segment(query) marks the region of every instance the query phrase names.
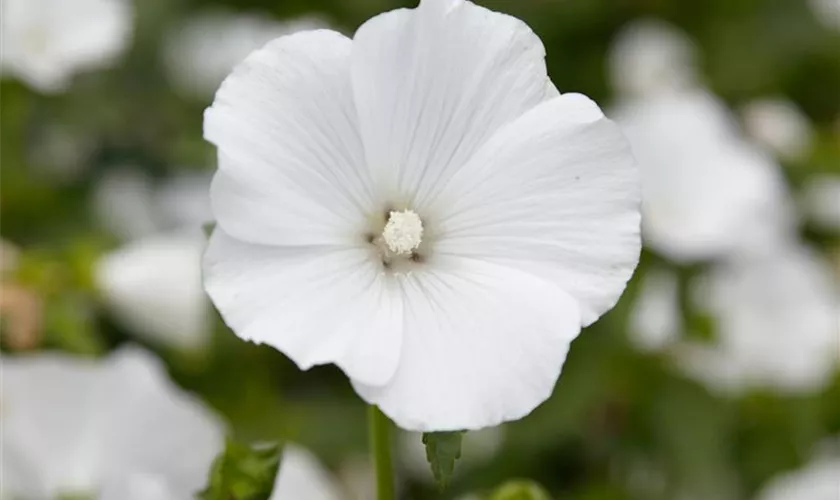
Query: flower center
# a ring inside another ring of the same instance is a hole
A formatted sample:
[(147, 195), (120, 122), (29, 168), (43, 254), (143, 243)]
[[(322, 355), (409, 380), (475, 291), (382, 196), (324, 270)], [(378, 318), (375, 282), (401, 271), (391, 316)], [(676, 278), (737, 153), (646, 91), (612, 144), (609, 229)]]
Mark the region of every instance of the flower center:
[(391, 211), (389, 217), (388, 221), (383, 230), (382, 237), (389, 250), (398, 255), (408, 255), (418, 248), (421, 243), (423, 234), (423, 225), (419, 216), (413, 210), (404, 210), (402, 211)]

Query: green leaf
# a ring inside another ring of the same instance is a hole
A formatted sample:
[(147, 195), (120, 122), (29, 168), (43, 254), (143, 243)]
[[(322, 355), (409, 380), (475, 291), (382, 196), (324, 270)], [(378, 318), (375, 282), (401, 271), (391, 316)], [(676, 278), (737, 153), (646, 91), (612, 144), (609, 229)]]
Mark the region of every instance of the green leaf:
[(445, 489), (449, 483), (455, 467), (456, 460), (460, 458), (461, 452), (461, 444), (464, 431), (456, 431), (454, 432), (436, 432), (423, 434), (422, 441), (426, 448), (426, 456), (431, 468), (433, 475), (441, 490)]
[(282, 446), (276, 443), (267, 443), (250, 446), (228, 440), (225, 450), (214, 461), (211, 469), (207, 487), (201, 492), (197, 494), (197, 500), (268, 500), (271, 495), (282, 452)]
[(211, 236), (216, 226), (216, 222), (207, 222), (202, 225), (202, 230), (204, 234), (205, 238), (209, 239)]
[(549, 494), (539, 485), (531, 481), (525, 480), (517, 480), (505, 484), (500, 487), (491, 495), (490, 500), (551, 500)]

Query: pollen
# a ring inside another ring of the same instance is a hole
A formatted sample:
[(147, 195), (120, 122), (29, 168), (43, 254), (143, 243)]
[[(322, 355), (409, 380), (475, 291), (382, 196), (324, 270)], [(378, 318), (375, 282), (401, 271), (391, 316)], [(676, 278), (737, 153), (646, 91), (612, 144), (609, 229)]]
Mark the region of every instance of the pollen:
[(390, 211), (389, 219), (382, 232), (382, 237), (389, 250), (399, 255), (408, 255), (418, 248), (422, 240), (423, 232), (423, 224), (418, 214), (411, 210)]

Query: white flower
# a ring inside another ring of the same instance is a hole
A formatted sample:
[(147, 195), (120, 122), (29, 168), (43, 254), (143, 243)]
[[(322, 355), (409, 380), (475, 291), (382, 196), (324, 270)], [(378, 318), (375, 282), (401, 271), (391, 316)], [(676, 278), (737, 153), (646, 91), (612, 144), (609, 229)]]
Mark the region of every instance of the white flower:
[(37, 90), (44, 92), (57, 92), (67, 87), (73, 75), (81, 71), (103, 67), (115, 59), (124, 49), (130, 36), (133, 18), (131, 4), (128, 0), (3, 0), (0, 21), (0, 31), (2, 38), (0, 53), (0, 66), (3, 72), (16, 76)]
[(820, 228), (840, 232), (840, 175), (823, 174), (811, 177), (806, 182), (802, 190), (800, 202), (804, 212), (813, 223)]
[(299, 31), (324, 27), (325, 22), (312, 18), (304, 18), (283, 22), (279, 22), (259, 13), (234, 13), (221, 9), (211, 9), (200, 13), (188, 19), (186, 23), (170, 35), (165, 46), (165, 60), (169, 78), (177, 90), (189, 95), (203, 97), (212, 95), (232, 69), (249, 54), (275, 38)]
[(690, 373), (714, 388), (726, 392), (734, 392), (757, 387), (769, 387), (788, 392), (818, 390), (831, 380), (840, 362), (840, 295), (829, 263), (807, 247), (791, 244), (777, 249), (772, 254), (743, 260), (737, 260), (718, 266), (697, 289), (694, 300), (711, 315), (716, 327), (717, 341), (712, 345), (686, 345), (679, 352), (680, 365)]
[(106, 172), (96, 186), (92, 198), (94, 215), (103, 227), (113, 234), (127, 240), (136, 239), (154, 234), (160, 229), (153, 200), (154, 192), (151, 182), (145, 175), (134, 169), (119, 167)]
[(683, 329), (683, 322), (679, 302), (677, 277), (672, 273), (662, 270), (654, 269), (645, 273), (629, 321), (629, 331), (631, 340), (641, 349), (647, 351), (653, 351), (661, 349), (671, 344), (678, 339)]
[(628, 136), (641, 169), (643, 190), (643, 234), (650, 247), (673, 260), (683, 262), (710, 259), (737, 251), (765, 248), (792, 230), (793, 222), (785, 184), (777, 165), (740, 139), (734, 121), (722, 103), (704, 91), (693, 91), (627, 101), (616, 113), (617, 120)]
[(614, 41), (609, 56), (609, 69), (613, 87), (626, 97), (634, 96), (657, 95), (667, 92), (683, 90), (694, 87), (697, 82), (695, 55), (696, 49), (692, 41), (676, 28), (660, 20), (648, 19), (637, 21), (622, 29)]
[(94, 268), (96, 283), (115, 316), (131, 331), (153, 341), (183, 349), (195, 349), (204, 346), (210, 337), (210, 305), (201, 283), (201, 255), (207, 243), (200, 226), (212, 220), (209, 196), (210, 175), (202, 173), (181, 174), (170, 178), (157, 187), (142, 173), (127, 169), (114, 169), (103, 177), (94, 194), (94, 213), (109, 230), (129, 241), (100, 259)]
[(808, 151), (811, 145), (813, 131), (809, 120), (795, 104), (787, 100), (776, 98), (768, 98), (754, 101), (743, 108), (742, 115), (746, 132), (761, 144), (783, 158), (794, 160), (801, 159)]
[[(123, 349), (102, 361), (48, 353), (3, 358), (2, 416), (0, 458), (3, 494), (27, 500), (57, 498), (62, 495), (82, 494), (96, 496), (100, 493), (126, 491), (169, 491), (173, 500), (192, 498), (192, 494), (204, 486), (211, 462), (222, 447), (223, 429), (217, 418), (195, 399), (178, 389), (167, 379), (163, 366), (149, 354), (136, 349)], [(149, 496), (115, 496), (109, 498), (148, 500)]]
[(320, 364), (335, 363), (348, 375), (361, 398), (378, 406), (400, 426), (412, 430), (476, 429), (523, 417), (551, 394), (571, 342), (579, 332), (615, 304), (639, 258), (638, 175), (628, 148), (619, 131), (588, 98), (577, 94), (560, 95), (547, 78), (543, 44), (523, 22), (461, 0), (421, 0), (419, 8), (391, 11), (367, 21), (351, 40), (331, 30), (304, 32), (276, 40), (252, 55), (226, 80), (205, 116), (205, 137), (219, 147), (219, 168), (210, 193), (218, 225), (205, 256), (205, 286), (229, 326), (241, 337), (277, 347), (304, 369)]
[(143, 172), (127, 167), (117, 167), (108, 171), (97, 184), (93, 198), (93, 211), (95, 216), (105, 229), (123, 239), (132, 240), (178, 229), (195, 230), (200, 229), (204, 223), (212, 222), (212, 211), (210, 206), (209, 189), (211, 178), (210, 173), (200, 172), (176, 174), (156, 186)]
[(758, 496), (758, 500), (835, 500), (840, 497), (840, 455), (832, 457), (828, 456), (817, 459), (800, 470), (784, 475), (772, 481)]
[(158, 187), (153, 196), (155, 211), (160, 228), (167, 230), (181, 228), (196, 229), (213, 220), (209, 192), (212, 176), (209, 172), (181, 173), (168, 179)]
[(305, 500), (339, 500), (345, 498), (332, 474), (323, 467), (315, 456), (307, 450), (293, 444), (286, 444), (283, 449), (281, 463), (278, 471), (270, 500), (300, 499)]
[(198, 231), (184, 233), (171, 233), (157, 235), (131, 242), (99, 259), (94, 270), (96, 282), (105, 302), (120, 321), (132, 331), (152, 341), (185, 349), (201, 348), (210, 338), (210, 305), (203, 290), (201, 279), (201, 255), (206, 245), (204, 236)]
[(106, 481), (97, 496), (97, 500), (187, 500), (192, 497), (176, 494), (169, 485), (167, 480), (159, 475), (139, 473), (133, 473), (120, 476)]

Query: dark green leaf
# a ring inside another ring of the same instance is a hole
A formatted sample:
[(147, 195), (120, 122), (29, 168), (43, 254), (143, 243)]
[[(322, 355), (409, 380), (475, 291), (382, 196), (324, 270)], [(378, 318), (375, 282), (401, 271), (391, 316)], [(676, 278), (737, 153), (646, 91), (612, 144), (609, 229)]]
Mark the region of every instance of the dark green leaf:
[(464, 431), (456, 431), (454, 432), (444, 432), (424, 433), (422, 439), (425, 446), (427, 459), (431, 467), (433, 475), (441, 490), (447, 487), (454, 471), (456, 460), (461, 456), (461, 444)]
[(282, 447), (276, 443), (261, 444), (249, 446), (229, 440), (223, 453), (216, 458), (211, 468), (207, 487), (197, 495), (197, 500), (268, 500), (271, 495), (282, 452)]
[(209, 239), (213, 232), (216, 226), (216, 222), (207, 222), (202, 225), (202, 230), (206, 238)]

